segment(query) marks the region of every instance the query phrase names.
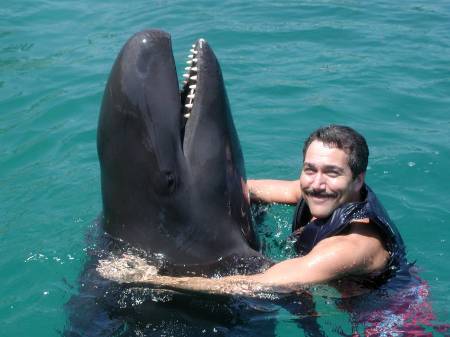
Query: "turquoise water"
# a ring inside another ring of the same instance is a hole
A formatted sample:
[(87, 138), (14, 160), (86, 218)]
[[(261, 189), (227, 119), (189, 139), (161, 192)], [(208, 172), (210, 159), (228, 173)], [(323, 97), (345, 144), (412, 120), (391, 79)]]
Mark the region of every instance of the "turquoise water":
[[(183, 1), (17, 1), (5, 0), (0, 9), (0, 217), (0, 306), (1, 336), (57, 336), (65, 329), (66, 315), (63, 306), (78, 287), (77, 279), (86, 259), (85, 235), (101, 208), (99, 174), (95, 140), (99, 106), (110, 67), (122, 45), (134, 32), (151, 27), (164, 29), (172, 34), (174, 53), (178, 68), (182, 68), (189, 47), (196, 38), (204, 37), (211, 43), (221, 63), (230, 101), (245, 157), (249, 177), (297, 178), (299, 169), (301, 141), (317, 126), (332, 123), (348, 124), (366, 135), (371, 151), (367, 180), (379, 196), (403, 235), (411, 262), (416, 260), (421, 278), (429, 283), (429, 299), (438, 323), (449, 323), (450, 275), (449, 259), (450, 207), (448, 172), (450, 165), (450, 3), (444, 0), (399, 2), (315, 1), (273, 3), (268, 1), (198, 1), (194, 3)], [(292, 208), (276, 205), (269, 210), (265, 231), (275, 233), (273, 238), (265, 239), (267, 253), (278, 260), (284, 257)], [(349, 333), (348, 316), (317, 294), (319, 322), (333, 322)], [(287, 312), (280, 308), (276, 332), (279, 336), (302, 335)]]

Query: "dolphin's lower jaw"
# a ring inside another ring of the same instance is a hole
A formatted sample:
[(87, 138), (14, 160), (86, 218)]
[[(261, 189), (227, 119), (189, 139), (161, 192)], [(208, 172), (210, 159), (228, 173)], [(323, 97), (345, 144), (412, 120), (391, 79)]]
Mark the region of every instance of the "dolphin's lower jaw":
[(103, 225), (106, 232), (128, 244), (152, 254), (163, 254), (170, 265), (210, 265), (225, 259), (244, 259), (261, 256), (256, 250), (258, 245), (252, 225), (249, 203), (244, 191), (246, 187), (244, 160), (230, 110), (219, 64), (209, 44), (201, 38), (192, 46), (181, 92), (178, 88), (178, 80), (172, 53), (170, 36), (165, 32), (150, 30), (135, 34), (123, 47), (114, 64), (104, 94), (98, 128), (98, 150), (101, 170), (104, 219)]

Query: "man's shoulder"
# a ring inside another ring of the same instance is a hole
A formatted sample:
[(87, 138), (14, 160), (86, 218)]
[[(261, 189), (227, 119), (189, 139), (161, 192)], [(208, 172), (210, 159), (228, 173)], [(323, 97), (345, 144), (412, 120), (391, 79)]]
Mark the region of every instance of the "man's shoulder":
[(349, 248), (354, 249), (355, 253), (359, 251), (367, 252), (374, 251), (381, 249), (385, 250), (382, 237), (377, 225), (367, 217), (350, 222), (347, 229), (339, 234), (328, 237), (319, 242), (315, 247), (319, 249), (329, 246), (338, 245), (348, 246)]
[(351, 222), (348, 229), (345, 233), (330, 237), (321, 241), (315, 248), (316, 252), (330, 249), (332, 251), (339, 251), (343, 254), (347, 254), (355, 263), (360, 265), (363, 273), (380, 271), (384, 269), (389, 258), (389, 254), (383, 242), (382, 237), (376, 225), (369, 218), (364, 218)]

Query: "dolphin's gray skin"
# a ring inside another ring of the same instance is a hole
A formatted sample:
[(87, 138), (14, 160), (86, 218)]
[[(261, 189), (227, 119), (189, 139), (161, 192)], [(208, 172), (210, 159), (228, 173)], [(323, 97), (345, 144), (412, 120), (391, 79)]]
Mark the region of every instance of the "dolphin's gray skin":
[(180, 94), (169, 34), (161, 31), (149, 30), (135, 34), (125, 45), (117, 57), (105, 89), (99, 120), (97, 141), (101, 172), (101, 180), (103, 203), (103, 225), (106, 232), (134, 247), (143, 249), (147, 252), (163, 254), (167, 262), (175, 264), (209, 265), (229, 256), (246, 257), (259, 256), (258, 245), (253, 229), (249, 201), (247, 196), (244, 160), (231, 114), (219, 64), (209, 44), (203, 40), (198, 40), (193, 48), (187, 81)]

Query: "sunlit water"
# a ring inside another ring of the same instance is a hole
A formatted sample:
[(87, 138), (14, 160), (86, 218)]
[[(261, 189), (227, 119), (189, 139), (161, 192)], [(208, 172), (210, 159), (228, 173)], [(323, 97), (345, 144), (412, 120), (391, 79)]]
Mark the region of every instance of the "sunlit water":
[[(77, 278), (86, 262), (86, 233), (101, 209), (99, 175), (95, 138), (99, 107), (108, 72), (121, 46), (134, 32), (151, 27), (163, 29), (171, 33), (177, 67), (181, 69), (191, 42), (202, 36), (211, 43), (221, 63), (231, 105), (244, 153), (249, 177), (294, 178), (298, 176), (301, 144), (306, 135), (320, 125), (332, 123), (348, 124), (367, 136), (371, 153), (367, 180), (381, 199), (402, 233), (408, 250), (408, 260), (416, 262), (420, 278), (429, 285), (427, 303), (434, 315), (428, 321), (436, 325), (448, 323), (450, 276), (449, 258), (450, 206), (448, 174), (450, 141), (450, 3), (444, 0), (399, 2), (315, 1), (296, 2), (242, 1), (53, 1), (5, 0), (0, 9), (0, 172), (0, 308), (0, 336), (57, 336), (66, 328), (67, 316), (63, 307), (79, 286)], [(266, 254), (277, 260), (290, 256), (289, 238), (292, 207), (272, 206), (260, 231)], [(314, 296), (318, 321), (327, 335), (351, 334), (350, 315), (327, 295), (318, 290)], [(280, 336), (303, 335), (294, 315), (281, 306), (273, 306), (261, 319), (275, 320), (270, 333)], [(235, 329), (234, 334), (262, 334), (254, 316), (249, 324)], [(425, 331), (437, 336), (445, 334), (424, 326)], [(394, 321), (397, 315), (387, 315)]]

